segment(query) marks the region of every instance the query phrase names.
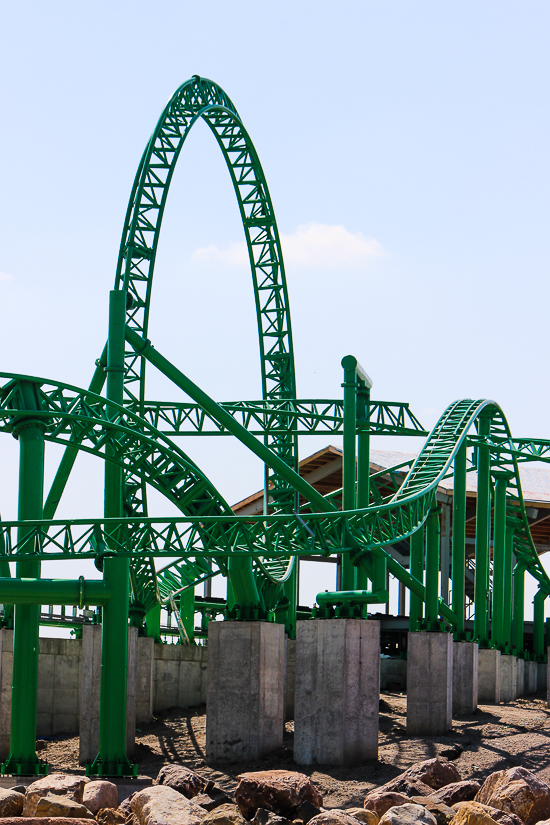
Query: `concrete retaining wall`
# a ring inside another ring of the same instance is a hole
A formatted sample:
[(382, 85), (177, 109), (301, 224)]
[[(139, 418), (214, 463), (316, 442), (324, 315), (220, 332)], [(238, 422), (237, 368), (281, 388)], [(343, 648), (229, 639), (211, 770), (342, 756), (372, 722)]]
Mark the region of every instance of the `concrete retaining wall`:
[[(155, 712), (174, 707), (192, 707), (206, 702), (208, 648), (199, 646), (161, 645), (157, 643), (154, 647), (153, 682), (153, 711)], [(141, 668), (145, 667), (144, 660)]]

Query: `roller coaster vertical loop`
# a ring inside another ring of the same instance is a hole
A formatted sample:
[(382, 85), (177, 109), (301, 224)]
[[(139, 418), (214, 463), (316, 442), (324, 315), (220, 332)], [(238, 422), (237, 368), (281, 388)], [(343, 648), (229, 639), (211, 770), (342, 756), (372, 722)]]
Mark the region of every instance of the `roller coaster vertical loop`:
[[(289, 303), (280, 240), (267, 183), (256, 151), (234, 105), (222, 89), (210, 80), (194, 76), (177, 90), (164, 109), (143, 154), (134, 182), (125, 222), (119, 255), (115, 288), (127, 291), (127, 325), (143, 337), (147, 337), (154, 267), (163, 215), (170, 185), (179, 155), (189, 131), (199, 118), (203, 119), (214, 135), (226, 161), (237, 198), (246, 239), (253, 280), (260, 348), (263, 399), (270, 401), (296, 399), (296, 387)], [(125, 397), (142, 415), (145, 396), (145, 360), (128, 347), (125, 356)], [(275, 435), (265, 435), (266, 444), (291, 466), (298, 468), (297, 436), (291, 432), (286, 419), (282, 419)], [(275, 475), (270, 495), (276, 508), (289, 511), (296, 508), (296, 492)], [(128, 488), (127, 504), (129, 512), (147, 512), (144, 485)]]

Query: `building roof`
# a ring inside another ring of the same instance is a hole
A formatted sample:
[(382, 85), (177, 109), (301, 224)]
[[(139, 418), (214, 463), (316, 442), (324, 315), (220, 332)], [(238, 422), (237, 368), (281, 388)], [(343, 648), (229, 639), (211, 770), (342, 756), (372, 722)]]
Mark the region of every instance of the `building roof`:
[[(542, 464), (520, 464), (520, 473), (524, 498), (528, 511), (532, 534), (539, 553), (550, 551), (550, 466)], [(342, 486), (342, 449), (329, 445), (299, 462), (299, 472), (312, 486), (324, 495), (340, 490)], [(414, 459), (416, 454), (392, 451), (370, 450), (370, 473), (374, 474)], [(471, 543), (475, 537), (475, 504), (477, 485), (477, 475), (470, 472), (467, 476), (467, 522), (466, 527), (467, 539)], [(233, 507), (234, 512), (240, 515), (248, 515), (261, 514), (263, 510), (263, 489), (237, 503)], [(442, 502), (450, 504), (452, 500), (453, 488), (452, 478), (444, 480), (438, 489), (438, 497)], [(394, 488), (391, 484), (389, 475), (387, 493), (393, 492)], [(382, 487), (380, 491), (384, 494), (384, 476), (381, 477)], [(401, 472), (405, 475), (408, 468), (404, 468)], [(305, 501), (301, 499), (301, 505), (306, 505)]]

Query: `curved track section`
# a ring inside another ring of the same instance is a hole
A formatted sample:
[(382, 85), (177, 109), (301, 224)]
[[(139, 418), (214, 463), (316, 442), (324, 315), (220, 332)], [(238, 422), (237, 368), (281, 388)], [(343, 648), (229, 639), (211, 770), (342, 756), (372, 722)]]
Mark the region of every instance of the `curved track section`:
[[(127, 324), (141, 336), (147, 338), (154, 269), (163, 215), (170, 185), (179, 155), (189, 131), (200, 117), (207, 124), (221, 149), (231, 176), (239, 207), (247, 244), (253, 280), (260, 348), (263, 398), (271, 401), (296, 399), (296, 386), (289, 305), (282, 253), (275, 216), (265, 177), (257, 153), (233, 103), (222, 89), (210, 80), (194, 76), (177, 90), (166, 106), (144, 151), (133, 186), (120, 247), (115, 288), (128, 290)], [(129, 401), (138, 405), (138, 413), (143, 417), (145, 398), (145, 361), (129, 347), (126, 352), (125, 392)], [(274, 434), (266, 436), (266, 443), (292, 467), (297, 467), (297, 438), (282, 418)], [(295, 509), (296, 496), (286, 483), (274, 476), (272, 493), (277, 509)], [(145, 512), (145, 501), (134, 487), (131, 497), (132, 510)]]

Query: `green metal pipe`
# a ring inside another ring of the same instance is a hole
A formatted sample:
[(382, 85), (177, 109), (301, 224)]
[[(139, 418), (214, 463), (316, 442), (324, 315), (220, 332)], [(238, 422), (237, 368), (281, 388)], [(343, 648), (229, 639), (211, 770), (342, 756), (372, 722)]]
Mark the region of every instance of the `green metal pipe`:
[[(490, 524), (491, 494), (491, 463), (490, 448), (484, 444), (479, 444), (477, 448), (477, 492), (475, 560), (476, 565), (475, 572), (474, 598), (475, 604), (474, 629), (474, 638), (481, 647), (489, 647), (489, 576)], [(479, 434), (483, 436), (490, 435), (491, 417), (482, 415), (479, 420)]]
[(324, 591), (317, 594), (316, 599), (318, 605), (334, 605), (339, 603), (344, 604), (365, 604), (384, 603), (388, 601), (389, 595), (388, 591), (386, 589), (379, 591), (368, 591), (362, 590), (344, 591)]
[[(345, 356), (342, 360), (342, 365), (344, 369), (344, 381), (342, 385), (344, 390), (343, 413), (343, 436), (342, 507), (343, 511), (351, 511), (356, 509), (356, 476), (357, 404), (357, 379), (356, 375), (357, 361), (353, 356)], [(356, 569), (347, 553), (341, 555), (341, 591), (354, 591), (356, 587)]]
[(452, 610), (459, 619), (459, 623), (456, 628), (456, 636), (458, 641), (464, 639), (465, 631), (465, 601), (466, 527), (466, 487), (467, 463), (466, 442), (464, 441), (455, 457), (454, 464), (453, 497), (452, 548)]
[(194, 588), (188, 588), (181, 593), (179, 599), (179, 608), (182, 621), (189, 644), (195, 644), (195, 595)]
[[(425, 528), (423, 524), (410, 538), (410, 571), (411, 577), (421, 585), (423, 592), (424, 569)], [(424, 596), (415, 592), (410, 587), (409, 631), (419, 631), (420, 623), (423, 617)]]
[(533, 643), (533, 650), (536, 661), (544, 661), (545, 651), (545, 622), (544, 613), (545, 601), (549, 593), (539, 589), (535, 596), (533, 601), (534, 605)]
[[(13, 667), (10, 754), (2, 769), (4, 773), (23, 774), (41, 773), (43, 769), (36, 755), (36, 721), (38, 678), (39, 631), (40, 604), (16, 604), (14, 614)], [(18, 519), (29, 521), (28, 526), (18, 528), (18, 540), (21, 553), (33, 553), (34, 541), (32, 519), (41, 520), (43, 513), (44, 452), (44, 438), (41, 426), (30, 419), (17, 431), (20, 447)], [(40, 560), (23, 559), (16, 564), (16, 577), (40, 578), (41, 569)], [(36, 388), (30, 384), (23, 386), (24, 403), (29, 410), (38, 410), (40, 405), (36, 395)]]
[(516, 525), (516, 519), (509, 519), (507, 523), (505, 549), (504, 577), (503, 602), (503, 639), (506, 651), (510, 653), (512, 645), (512, 595), (513, 561), (514, 539)]
[(39, 607), (43, 604), (66, 605), (74, 605), (82, 607), (86, 605), (105, 605), (109, 599), (111, 595), (103, 581), (91, 580), (52, 580), (37, 578), (0, 578), (0, 603), (22, 605), (38, 605)]
[(504, 599), (506, 556), (506, 504), (507, 488), (509, 481), (510, 475), (506, 470), (497, 469), (492, 471), (495, 479), (493, 536), (493, 593), (492, 616), (491, 638), (494, 647), (504, 652), (506, 643), (504, 628)]
[(517, 655), (523, 655), (524, 649), (524, 601), (525, 573), (526, 569), (524, 564), (520, 562), (515, 567), (513, 571), (513, 622), (512, 643)]
[(144, 357), (203, 408), (210, 416), (236, 437), (276, 473), (291, 485), (319, 512), (335, 512), (337, 508), (306, 481), (282, 459), (252, 435), (225, 410), (155, 349), (150, 342), (144, 339), (133, 330), (126, 326), (126, 339), (136, 352)]
[(432, 507), (427, 519), (426, 536), (426, 613), (427, 630), (438, 630), (439, 600), (439, 578), (440, 556), (440, 524), (439, 515), (441, 510), (437, 507)]
[[(87, 771), (91, 774), (101, 776), (118, 775), (132, 775), (134, 771), (126, 756), (127, 657), (128, 653), (128, 628), (129, 610), (128, 595), (130, 587), (129, 558), (108, 556), (104, 560), (103, 572), (105, 585), (114, 594), (102, 610), (102, 633), (99, 734), (99, 754)], [(123, 396), (126, 296), (124, 291), (111, 290), (110, 294), (107, 366), (107, 399), (122, 405)], [(117, 518), (123, 516), (123, 483), (122, 468), (111, 462), (105, 461), (105, 476), (104, 511), (106, 518)]]

